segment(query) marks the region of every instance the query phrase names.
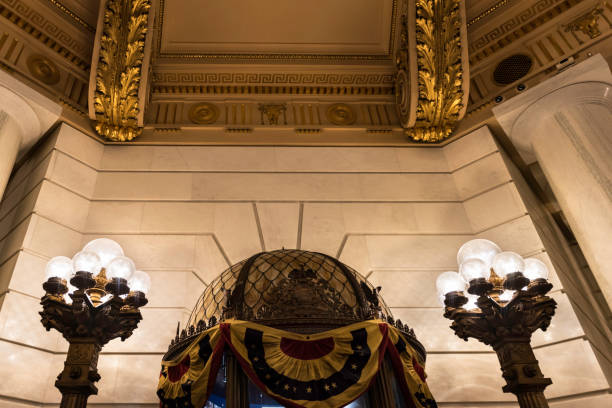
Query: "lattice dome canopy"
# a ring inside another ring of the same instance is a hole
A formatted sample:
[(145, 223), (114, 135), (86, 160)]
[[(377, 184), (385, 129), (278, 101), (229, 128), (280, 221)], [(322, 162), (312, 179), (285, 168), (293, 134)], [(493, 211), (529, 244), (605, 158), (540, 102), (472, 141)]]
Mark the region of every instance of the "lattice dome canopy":
[[(200, 297), (190, 316), (187, 327), (170, 345), (170, 354), (188, 342), (191, 337), (206, 328), (228, 319), (246, 320), (269, 326), (302, 333), (318, 332), (370, 319), (382, 319), (395, 324), (414, 338), (413, 331), (399, 322), (395, 322), (389, 309), (379, 294), (381, 288), (375, 288), (359, 273), (333, 257), (320, 253), (291, 249), (283, 249), (257, 254), (230, 267), (213, 280)], [(425, 351), (415, 337), (417, 349)]]

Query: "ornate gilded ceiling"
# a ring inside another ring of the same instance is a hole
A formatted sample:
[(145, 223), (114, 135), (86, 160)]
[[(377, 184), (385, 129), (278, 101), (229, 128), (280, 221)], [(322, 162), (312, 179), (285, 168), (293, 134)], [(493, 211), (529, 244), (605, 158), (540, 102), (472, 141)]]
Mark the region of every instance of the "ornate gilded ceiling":
[[(314, 0), (307, 2), (296, 0), (152, 0), (147, 44), (143, 51), (147, 80), (138, 85), (141, 103), (135, 120), (145, 127), (137, 143), (305, 143), (394, 144), (409, 143), (415, 132), (407, 136), (402, 128), (413, 129), (418, 119), (401, 113), (402, 87), (396, 85), (400, 76), (396, 58), (402, 45), (402, 19), (405, 14), (405, 0)], [(599, 0), (466, 0), (463, 25), (467, 27), (464, 60), (470, 63), (461, 72), (462, 86), (444, 85), (449, 97), (435, 96), (439, 106), (462, 102), (451, 95), (470, 97), (455, 113), (446, 112), (448, 118), (465, 116), (462, 126), (482, 120), (494, 103), (520, 91), (556, 73), (556, 64), (572, 56), (577, 61), (594, 52), (610, 49), (604, 45), (611, 35), (612, 6)], [(99, 67), (99, 0), (0, 0), (0, 67), (20, 77), (66, 106), (66, 119), (93, 130), (96, 107), (87, 100), (98, 86), (90, 66)], [(412, 77), (411, 106), (419, 106), (421, 121), (425, 117), (421, 97), (430, 102), (434, 96), (422, 96), (425, 84)], [(526, 55), (530, 62), (512, 66), (516, 54)], [(410, 41), (416, 40), (418, 29), (410, 26)], [(405, 71), (408, 78), (419, 71), (413, 68)], [(511, 76), (522, 70), (527, 74), (517, 79)], [(441, 112), (432, 114), (425, 127), (431, 129), (432, 118)], [(440, 0), (432, 3), (453, 3), (449, 0)], [(409, 63), (417, 64), (417, 55)]]

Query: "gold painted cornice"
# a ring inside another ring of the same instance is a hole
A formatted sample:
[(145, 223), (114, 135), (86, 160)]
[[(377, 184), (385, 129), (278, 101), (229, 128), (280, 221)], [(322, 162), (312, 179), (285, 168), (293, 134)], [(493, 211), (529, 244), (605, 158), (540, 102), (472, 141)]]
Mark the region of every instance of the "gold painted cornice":
[(64, 58), (78, 69), (82, 71), (87, 71), (90, 67), (89, 62), (83, 59), (84, 48), (83, 43), (73, 39), (63, 31), (54, 26), (42, 15), (37, 11), (18, 1), (11, 1), (10, 4), (29, 18), (25, 18), (14, 12), (14, 10), (0, 3), (0, 17), (2, 17), (22, 30), (28, 36), (36, 40), (50, 50)]
[(486, 17), (498, 10), (500, 8), (506, 5), (511, 0), (503, 0), (499, 1), (491, 7), (481, 13), (477, 16), (473, 18), (467, 23), (467, 27), (469, 27)]
[(90, 25), (67, 7), (63, 4), (56, 0), (46, 0), (60, 10), (61, 12), (72, 20), (77, 24), (83, 27), (91, 32), (95, 32), (95, 28)]
[(145, 52), (145, 40), (148, 29), (149, 12), (151, 5), (151, 0), (108, 0), (104, 10), (102, 32), (95, 79), (96, 86), (93, 100), (96, 124), (95, 129), (102, 136), (113, 141), (130, 141), (143, 131), (138, 122), (138, 118), (140, 111), (140, 87), (142, 76), (142, 69)]
[(464, 91), (464, 81), (468, 81), (466, 61), (464, 57), (465, 37), (462, 32), (465, 27), (465, 16), (461, 0), (415, 0), (414, 10), (409, 10), (402, 22), (401, 46), (397, 54), (396, 62), (398, 70), (396, 82), (396, 99), (399, 115), (406, 134), (413, 140), (421, 142), (439, 142), (449, 137), (465, 110), (464, 107), (467, 102), (467, 96)]

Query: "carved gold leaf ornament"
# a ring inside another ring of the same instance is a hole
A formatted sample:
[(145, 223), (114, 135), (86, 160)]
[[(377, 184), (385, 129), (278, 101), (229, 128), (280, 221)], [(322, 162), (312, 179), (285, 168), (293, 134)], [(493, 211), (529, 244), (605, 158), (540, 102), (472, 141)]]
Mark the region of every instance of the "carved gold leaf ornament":
[[(439, 142), (449, 137), (460, 118), (465, 99), (463, 89), (464, 74), (462, 56), (462, 29), (463, 19), (460, 0), (415, 0), (415, 10), (414, 33), (416, 45), (414, 50), (410, 49), (407, 39), (409, 25), (406, 18), (403, 19), (401, 45), (396, 61), (398, 72), (396, 79), (396, 104), (406, 134), (415, 141), (430, 142)], [(415, 91), (410, 90), (411, 82), (407, 73), (411, 62), (409, 58), (416, 58), (416, 76)], [(410, 103), (411, 92), (417, 92), (416, 107)], [(414, 115), (414, 123), (409, 123), (409, 118)]]
[(96, 74), (96, 90), (94, 96), (94, 105), (96, 121), (96, 130), (100, 135), (113, 141), (127, 141), (131, 140), (142, 132), (142, 128), (138, 126), (139, 104), (139, 92), (144, 54), (145, 38), (147, 31), (149, 12), (151, 5), (151, 0), (108, 0), (104, 11), (103, 30), (101, 38), (98, 64)]

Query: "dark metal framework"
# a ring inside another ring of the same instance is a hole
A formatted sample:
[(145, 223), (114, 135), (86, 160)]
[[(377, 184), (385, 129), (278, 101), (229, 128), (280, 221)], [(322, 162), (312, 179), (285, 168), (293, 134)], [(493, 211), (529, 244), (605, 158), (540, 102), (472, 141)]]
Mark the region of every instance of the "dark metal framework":
[(171, 343), (165, 359), (169, 359), (180, 352), (193, 338), (203, 330), (231, 318), (248, 321), (299, 333), (315, 333), (370, 319), (383, 319), (406, 333), (413, 347), (426, 359), (425, 350), (410, 328), (399, 321), (395, 321), (389, 309), (380, 295), (381, 288), (375, 288), (359, 273), (331, 256), (320, 253), (293, 249), (282, 249), (274, 251), (258, 253), (230, 267), (213, 280), (200, 297), (191, 314), (185, 329), (177, 331), (176, 337)]

